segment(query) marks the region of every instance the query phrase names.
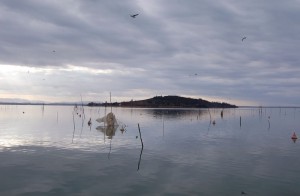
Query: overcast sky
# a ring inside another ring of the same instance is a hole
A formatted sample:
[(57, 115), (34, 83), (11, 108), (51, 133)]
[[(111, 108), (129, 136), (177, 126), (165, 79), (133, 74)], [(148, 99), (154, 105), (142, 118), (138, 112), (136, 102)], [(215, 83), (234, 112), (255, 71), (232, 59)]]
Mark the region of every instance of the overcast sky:
[[(109, 100), (109, 92), (112, 92), (112, 101), (125, 101), (149, 98), (158, 95), (177, 95), (230, 103), (238, 105), (267, 105), (300, 106), (300, 0), (294, 0), (221, 0), (71, 0), (0, 0), (0, 101), (21, 99), (51, 102), (80, 100), (100, 102)], [(139, 13), (135, 19), (129, 15)]]

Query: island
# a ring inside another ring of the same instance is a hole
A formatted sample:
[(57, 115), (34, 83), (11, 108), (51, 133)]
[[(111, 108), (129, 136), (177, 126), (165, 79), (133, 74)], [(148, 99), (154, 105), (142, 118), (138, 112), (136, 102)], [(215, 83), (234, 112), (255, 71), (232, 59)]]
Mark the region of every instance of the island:
[(96, 103), (92, 102), (88, 103), (88, 106), (105, 106), (124, 107), (128, 107), (159, 108), (237, 108), (237, 106), (235, 105), (230, 104), (222, 102), (223, 103), (215, 102), (210, 102), (206, 100), (200, 99), (190, 98), (178, 96), (169, 95), (167, 96), (155, 96), (155, 97), (143, 100), (133, 100), (125, 102), (121, 102), (107, 103), (109, 102), (101, 103)]

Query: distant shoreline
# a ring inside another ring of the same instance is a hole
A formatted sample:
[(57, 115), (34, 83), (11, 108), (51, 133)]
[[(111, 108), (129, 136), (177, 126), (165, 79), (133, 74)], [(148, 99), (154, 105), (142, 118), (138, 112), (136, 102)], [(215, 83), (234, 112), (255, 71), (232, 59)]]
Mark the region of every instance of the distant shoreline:
[(42, 101), (36, 102), (8, 102), (4, 101), (0, 102), (0, 105), (26, 105), (49, 106), (78, 106), (99, 107), (111, 107), (134, 108), (151, 108), (170, 109), (183, 108), (181, 109), (188, 108), (224, 108), (222, 109), (229, 108), (296, 108), (300, 108), (300, 106), (242, 106), (238, 106), (230, 104), (223, 102), (211, 102), (200, 98), (198, 99), (178, 96), (172, 95), (166, 96), (156, 96), (152, 98), (142, 100), (128, 101), (110, 103), (106, 102), (102, 102), (98, 103), (94, 102), (81, 101), (75, 102), (69, 102), (43, 103)]
[[(42, 106), (73, 106), (78, 105), (76, 106), (81, 106), (82, 104), (78, 103), (18, 103), (10, 102), (12, 103), (3, 102), (1, 103), (0, 101), (0, 105), (16, 105), (14, 106), (21, 105), (21, 106), (23, 105)], [(83, 104), (84, 105), (82, 106), (91, 107), (101, 107), (126, 108), (145, 108), (149, 109), (153, 108), (162, 109), (194, 109), (200, 109), (202, 108), (192, 107), (141, 107), (137, 106), (133, 107), (121, 106), (108, 106), (103, 105), (97, 106), (90, 106), (87, 104)], [(239, 108), (300, 108), (300, 106), (236, 106)], [(227, 109), (231, 109), (233, 108), (229, 108)], [(204, 107), (203, 109), (205, 109)], [(226, 109), (225, 107), (224, 109)]]

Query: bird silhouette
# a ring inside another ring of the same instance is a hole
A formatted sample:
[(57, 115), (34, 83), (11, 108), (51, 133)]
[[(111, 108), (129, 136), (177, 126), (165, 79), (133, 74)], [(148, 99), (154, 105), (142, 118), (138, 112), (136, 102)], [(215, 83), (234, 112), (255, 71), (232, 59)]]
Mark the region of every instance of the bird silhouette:
[(242, 40), (243, 41), (248, 37), (243, 37)]
[(129, 16), (133, 17), (131, 18), (136, 18), (136, 16), (140, 15), (138, 14), (134, 14)]

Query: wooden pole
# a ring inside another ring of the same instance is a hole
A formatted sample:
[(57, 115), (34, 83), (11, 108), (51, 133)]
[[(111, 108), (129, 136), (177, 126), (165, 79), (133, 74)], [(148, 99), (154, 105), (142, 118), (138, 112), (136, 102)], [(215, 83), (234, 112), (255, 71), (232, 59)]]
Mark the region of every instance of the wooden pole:
[(138, 123), (139, 135), (140, 135), (140, 139), (142, 146), (141, 150), (138, 164), (138, 168), (137, 171), (139, 171), (140, 167), (141, 160), (143, 149), (143, 143), (141, 135), (140, 127)]
[(140, 127), (138, 123), (139, 134), (140, 136), (141, 145), (142, 143), (142, 149), (143, 147), (143, 141), (141, 135)]

